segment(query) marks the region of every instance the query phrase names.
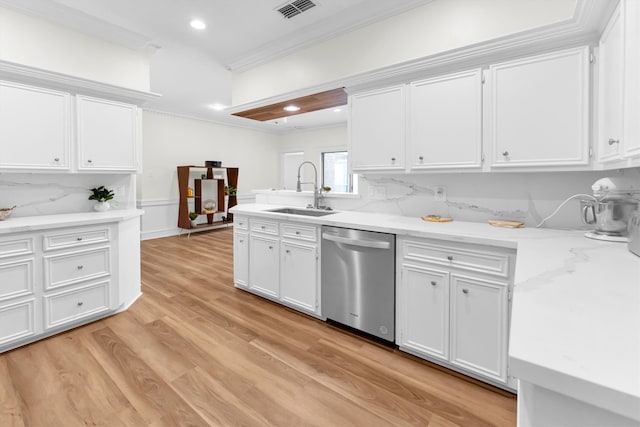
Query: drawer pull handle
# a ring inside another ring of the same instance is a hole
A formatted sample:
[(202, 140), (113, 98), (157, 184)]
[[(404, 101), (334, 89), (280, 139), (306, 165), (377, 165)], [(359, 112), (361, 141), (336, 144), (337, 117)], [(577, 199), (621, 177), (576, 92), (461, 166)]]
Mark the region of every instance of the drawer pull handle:
[(78, 265), (77, 268), (78, 270), (82, 270), (83, 269), (83, 265)]
[(77, 241), (82, 241), (83, 240), (82, 237), (77, 237)]
[(463, 294), (468, 294), (469, 292), (469, 290), (465, 288), (463, 289), (462, 290)]
[(437, 284), (437, 282), (436, 281), (432, 281), (429, 283), (433, 286), (436, 286)]
[(453, 256), (447, 256), (447, 260), (452, 261), (453, 261)]
[(610, 146), (614, 144), (619, 144), (620, 141), (618, 140), (612, 139), (614, 138), (609, 138), (608, 143)]
[(83, 304), (83, 302), (81, 301), (79, 302), (77, 302), (77, 306), (82, 306)]

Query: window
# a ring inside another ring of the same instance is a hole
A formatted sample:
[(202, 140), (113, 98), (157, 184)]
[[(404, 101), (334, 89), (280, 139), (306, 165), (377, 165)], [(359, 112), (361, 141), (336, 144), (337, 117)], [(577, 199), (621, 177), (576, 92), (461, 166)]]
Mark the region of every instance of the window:
[(322, 168), (322, 185), (331, 187), (331, 191), (344, 193), (357, 192), (357, 175), (350, 175), (348, 168), (348, 151), (337, 151), (335, 152), (324, 152), (321, 154)]

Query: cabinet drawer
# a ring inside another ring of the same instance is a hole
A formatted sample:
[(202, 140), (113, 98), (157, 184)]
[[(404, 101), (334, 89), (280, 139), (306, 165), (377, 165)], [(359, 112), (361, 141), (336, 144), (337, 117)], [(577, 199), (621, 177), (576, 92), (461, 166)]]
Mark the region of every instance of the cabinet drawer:
[(0, 259), (10, 257), (24, 255), (29, 255), (34, 253), (33, 237), (21, 237), (19, 238), (6, 238), (0, 239)]
[(252, 232), (257, 232), (272, 235), (278, 235), (278, 224), (277, 222), (259, 219), (252, 218), (250, 221), (250, 228)]
[(286, 223), (281, 223), (281, 236), (288, 239), (294, 239), (307, 241), (314, 242), (317, 240), (317, 228), (315, 227), (296, 224)]
[(34, 284), (33, 280), (34, 276), (34, 258), (25, 259), (0, 263), (0, 301), (12, 298), (29, 295), (33, 294)]
[(49, 295), (44, 297), (45, 313), (45, 328), (48, 329), (78, 320), (87, 317), (109, 311), (109, 305), (110, 281), (105, 281), (99, 283)]
[(249, 222), (247, 217), (240, 216), (234, 215), (233, 222), (234, 229), (247, 230), (249, 229)]
[(90, 279), (106, 276), (110, 274), (110, 256), (109, 247), (103, 247), (87, 251), (67, 253), (55, 255), (46, 256), (44, 265), (45, 273), (45, 289), (51, 289), (71, 284)]
[(30, 336), (35, 334), (35, 308), (34, 310), (35, 301), (33, 298), (28, 300), (16, 303), (4, 305), (0, 305), (0, 346), (22, 338)]
[(489, 274), (505, 278), (509, 278), (510, 259), (509, 255), (482, 249), (479, 247), (467, 247), (445, 244), (435, 244), (423, 242), (409, 241), (404, 241), (402, 247), (402, 254), (405, 259), (426, 262), (481, 273)]
[(47, 234), (43, 236), (43, 247), (45, 251), (73, 247), (79, 247), (96, 243), (105, 243), (110, 241), (110, 237), (109, 228), (103, 228), (69, 230), (63, 233)]

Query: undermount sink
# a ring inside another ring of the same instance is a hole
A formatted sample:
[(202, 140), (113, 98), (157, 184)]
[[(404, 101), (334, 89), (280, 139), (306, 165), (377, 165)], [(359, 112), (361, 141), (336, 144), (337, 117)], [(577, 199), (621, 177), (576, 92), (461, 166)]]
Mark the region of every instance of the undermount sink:
[(278, 208), (274, 209), (267, 210), (270, 212), (288, 214), (308, 216), (319, 217), (336, 213), (335, 211), (319, 210), (313, 209), (307, 208), (309, 209), (299, 208)]

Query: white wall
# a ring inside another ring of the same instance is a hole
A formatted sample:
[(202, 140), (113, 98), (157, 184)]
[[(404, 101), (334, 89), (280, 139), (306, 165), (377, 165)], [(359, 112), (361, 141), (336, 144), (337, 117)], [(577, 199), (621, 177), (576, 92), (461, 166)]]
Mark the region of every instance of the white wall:
[[(347, 125), (339, 126), (313, 130), (301, 131), (285, 134), (279, 137), (279, 144), (281, 152), (304, 151), (304, 160), (313, 162), (318, 169), (318, 179), (320, 180), (321, 173), (320, 169), (321, 165), (321, 153), (327, 151), (347, 150)], [(304, 166), (301, 171), (301, 176), (308, 182), (313, 180), (313, 169), (308, 166)], [(280, 176), (278, 183), (277, 188), (283, 188), (284, 177)], [(279, 175), (282, 170), (282, 153), (279, 158), (280, 160)], [(267, 187), (255, 187), (258, 188), (269, 188)]]
[(436, 0), (423, 6), (396, 16), (320, 43), (233, 76), (233, 104), (238, 105), (325, 83), (391, 65), (428, 56), (571, 19), (576, 6), (576, 0)]
[(143, 91), (150, 91), (149, 74), (149, 60), (147, 54), (116, 45), (48, 22), (44, 20), (24, 15), (4, 8), (0, 8), (0, 60), (8, 61), (79, 77)]
[(238, 190), (238, 202), (253, 201), (252, 189), (259, 188), (278, 187), (279, 177), (280, 148), (277, 135), (152, 112), (144, 111), (143, 116), (143, 173), (138, 178), (137, 204), (146, 212), (142, 219), (142, 238), (159, 237), (178, 233), (177, 223), (178, 199), (177, 165), (204, 165), (205, 160), (220, 160), (223, 166), (239, 167)]

